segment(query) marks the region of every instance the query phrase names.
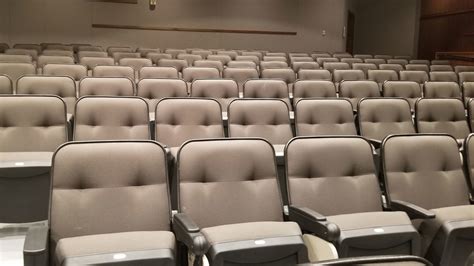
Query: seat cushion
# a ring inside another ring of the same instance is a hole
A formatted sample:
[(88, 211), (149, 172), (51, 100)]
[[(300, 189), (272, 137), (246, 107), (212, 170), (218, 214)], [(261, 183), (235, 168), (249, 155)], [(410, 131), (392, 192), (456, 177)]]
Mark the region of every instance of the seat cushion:
[(231, 224), (205, 228), (201, 231), (212, 246), (216, 244), (250, 240), (256, 240), (270, 238), (294, 236), (301, 236), (302, 234), (298, 225), (293, 222), (253, 222), (249, 223)]
[(430, 210), (437, 216), (433, 219), (427, 219), (423, 221), (420, 225), (419, 229), (422, 239), (423, 254), (427, 251), (432, 241), (435, 237), (437, 233), (443, 225), (443, 224), (451, 222), (460, 221), (474, 220), (474, 205), (464, 205), (460, 206), (456, 206), (434, 209)]
[(412, 224), (408, 216), (403, 212), (366, 212), (364, 213), (360, 213), (348, 214), (329, 216), (327, 218), (328, 221), (338, 225), (341, 231), (355, 230), (371, 228), (378, 227), (384, 227), (406, 225), (410, 225)]
[(58, 265), (62, 265), (64, 260), (75, 257), (83, 257), (95, 255), (111, 254), (138, 251), (148, 251), (165, 249), (174, 250), (175, 248), (175, 238), (173, 233), (168, 231), (141, 231), (139, 232), (131, 232), (104, 234), (64, 238), (58, 241), (55, 254)]

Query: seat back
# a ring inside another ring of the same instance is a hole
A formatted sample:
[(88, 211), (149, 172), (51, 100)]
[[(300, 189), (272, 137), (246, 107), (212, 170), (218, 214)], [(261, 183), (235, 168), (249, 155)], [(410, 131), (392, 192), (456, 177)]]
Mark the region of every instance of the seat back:
[(294, 83), (293, 92), (293, 100), (296, 104), (300, 99), (305, 98), (328, 98), (337, 97), (336, 90), (334, 83), (330, 81), (318, 80), (299, 80)]
[(386, 136), (394, 134), (412, 134), (416, 133), (412, 118), (409, 102), (405, 99), (401, 98), (363, 98), (358, 105), (358, 126), (361, 136), (371, 139), (382, 141)]
[[(32, 44), (20, 43), (21, 44), (16, 44), (12, 47), (18, 49), (36, 50), (38, 54), (41, 53), (42, 49), (41, 45), (36, 44)], [(7, 48), (8, 50), (8, 45)]]
[(334, 215), (367, 212), (382, 211), (381, 194), (372, 156), (372, 148), (368, 141), (358, 136), (336, 137), (300, 137), (292, 139), (287, 145), (285, 154), (287, 182), (291, 205), (307, 207), (323, 215)]
[(163, 53), (158, 53), (150, 52), (149, 54), (148, 52), (145, 58), (152, 60), (153, 64), (157, 65), (159, 61), (159, 60), (164, 59), (172, 59), (172, 55)]
[(0, 152), (52, 152), (63, 143), (67, 141), (66, 105), (62, 99), (57, 96), (49, 95), (0, 95), (0, 122)]
[(28, 75), (32, 75), (36, 74), (36, 69), (34, 65), (33, 64), (25, 63), (0, 63), (0, 75), (5, 75), (9, 77), (12, 81), (13, 83), (13, 90), (15, 93), (16, 89), (16, 85), (17, 81), (21, 76)]
[(224, 66), (222, 62), (218, 60), (195, 60), (193, 66), (198, 67), (212, 68), (216, 68), (221, 74), (223, 72)]
[(365, 80), (365, 76), (363, 71), (361, 70), (334, 70), (333, 75), (333, 80), (335, 83), (339, 83), (343, 81), (348, 81)]
[(144, 58), (123, 58), (119, 60), (119, 65), (122, 66), (126, 66), (131, 67), (134, 71), (138, 72), (141, 68), (146, 67), (150, 67), (152, 66), (152, 62), (150, 59)]
[(387, 64), (396, 64), (400, 65), (405, 66), (410, 63), (407, 61), (409, 60), (403, 59), (388, 59), (387, 62)]
[(474, 72), (474, 66), (463, 66), (457, 65), (459, 66), (455, 66), (455, 72), (459, 74), (459, 73), (468, 72)]
[(81, 45), (77, 47), (77, 50), (78, 52), (83, 51), (97, 51), (102, 52), (105, 50), (100, 46), (85, 45)]
[(346, 99), (301, 99), (296, 103), (295, 110), (295, 121), (296, 135), (299, 136), (326, 135), (357, 135), (357, 132), (354, 121), (353, 108), (350, 102)]
[(352, 66), (353, 69), (356, 70), (362, 70), (364, 73), (365, 78), (368, 79), (368, 71), (371, 70), (377, 70), (377, 66), (375, 64), (365, 63), (353, 63)]
[(394, 58), (390, 55), (374, 55), (374, 59), (381, 59), (386, 60), (384, 61)]
[(430, 71), (433, 72), (453, 72), (454, 70), (454, 68), (450, 65), (431, 65), (430, 67)]
[(241, 55), (236, 57), (235, 61), (239, 61), (252, 62), (256, 65), (259, 65), (260, 61), (259, 57), (255, 55)]
[(106, 52), (100, 51), (79, 51), (77, 54), (79, 59), (83, 58), (84, 57), (99, 57), (104, 58), (108, 57), (108, 54)]
[(158, 48), (146, 48), (140, 47), (136, 49), (136, 52), (140, 53), (141, 57), (145, 58), (146, 57), (148, 53), (159, 53), (162, 51)]
[(160, 143), (149, 141), (119, 141), (115, 142), (101, 141), (93, 142), (71, 142), (58, 149), (53, 157), (52, 186), (49, 223), (50, 227), (50, 250), (54, 251), (58, 241), (63, 238), (133, 231), (169, 231), (171, 215), (170, 206), (166, 152)]
[(300, 69), (298, 72), (298, 79), (303, 80), (323, 80), (332, 81), (332, 75), (328, 70), (322, 69)]
[(188, 67), (188, 64), (186, 60), (178, 59), (160, 59), (157, 64), (157, 66), (164, 67), (172, 67), (176, 68), (179, 72), (182, 72), (184, 68)]
[(448, 60), (431, 60), (431, 66), (436, 65), (446, 65), (450, 66), (451, 64), (452, 63)]
[(283, 62), (287, 63), (287, 58), (284, 56), (264, 56), (264, 57), (263, 61), (266, 62)]
[(144, 67), (139, 70), (139, 79), (158, 78), (172, 78), (177, 79), (179, 76), (178, 70), (176, 68), (172, 67)]
[(55, 95), (61, 97), (66, 104), (67, 109), (67, 113), (74, 114), (74, 106), (77, 98), (76, 85), (75, 81), (71, 78), (66, 76), (24, 76), (19, 79), (18, 78), (16, 94), (34, 94), (45, 95), (43, 94)]
[(458, 76), (455, 72), (451, 71), (440, 71), (438, 72), (430, 72), (430, 79), (431, 81), (448, 82), (458, 82)]
[(222, 111), (226, 111), (229, 104), (233, 99), (239, 98), (239, 91), (237, 82), (231, 79), (198, 79), (191, 84), (190, 95), (192, 97), (211, 98), (216, 100), (220, 103)]
[(381, 159), (383, 172), (384, 186), (387, 192), (388, 200), (402, 200), (422, 207), (426, 209), (430, 209), (461, 205), (469, 205), (468, 189), (465, 178), (456, 140), (450, 136), (444, 135), (410, 135), (390, 136), (384, 141), (381, 151)]
[(243, 86), (243, 85), (247, 80), (259, 78), (259, 74), (257, 70), (256, 69), (246, 68), (225, 68), (223, 74), (223, 78), (227, 78), (235, 80), (239, 86), (239, 90), (242, 90)]
[(425, 65), (429, 66), (430, 65), (430, 61), (428, 60), (412, 59), (413, 60), (409, 60), (409, 62), (410, 64)]
[(97, 66), (115, 66), (114, 59), (110, 57), (83, 57), (79, 59), (80, 64), (86, 66), (88, 70), (92, 70), (93, 69)]
[(179, 54), (186, 54), (186, 50), (182, 49), (177, 49), (167, 48), (169, 49), (165, 49), (165, 53), (168, 54), (169, 54), (173, 57), (172, 58), (176, 59)]
[(380, 64), (386, 64), (386, 60), (385, 59), (377, 58), (369, 59), (371, 58), (367, 59), (365, 59), (364, 62), (367, 63), (375, 64), (378, 68)]
[(228, 111), (228, 125), (229, 137), (259, 137), (267, 139), (271, 144), (278, 145), (286, 144), (293, 136), (292, 130), (290, 124), (289, 111), (288, 106), (284, 101), (277, 99), (236, 99), (229, 104)]
[(299, 73), (297, 72), (301, 69), (320, 69), (320, 67), (318, 63), (314, 62), (293, 62), (291, 65), (291, 67), (295, 73)]
[(33, 49), (23, 49), (12, 48), (5, 50), (4, 54), (17, 55), (28, 55), (32, 57), (33, 61), (37, 61), (38, 57), (38, 51)]
[(220, 55), (209, 55), (206, 60), (221, 61), (224, 66), (228, 64), (232, 59), (231, 60), (230, 56), (226, 55), (218, 54)]
[(229, 63), (228, 61), (227, 67), (232, 68), (250, 68), (257, 69), (257, 64), (255, 62), (251, 61), (230, 61)]
[(368, 59), (372, 59), (373, 57), (372, 55), (368, 54), (356, 54), (352, 57), (357, 58), (359, 58), (363, 60)]
[(25, 63), (32, 64), (33, 62), (33, 60), (31, 56), (29, 55), (14, 55), (4, 54), (0, 54), (0, 63)]
[(363, 60), (359, 58), (341, 58), (340, 61), (346, 63), (348, 63), (352, 69), (353, 65), (353, 64), (358, 63), (363, 63)]
[(112, 56), (114, 59), (115, 63), (118, 63), (121, 59), (126, 58), (139, 58), (141, 57), (140, 53), (130, 52), (114, 52), (112, 55)]
[(431, 81), (425, 83), (424, 88), (423, 87), (424, 93), (423, 91), (424, 98), (456, 98), (461, 99), (461, 90), (457, 82), (441, 82)]
[(183, 78), (185, 81), (190, 83), (198, 79), (216, 79), (220, 78), (220, 72), (215, 68), (195, 67), (188, 67), (183, 70)]
[(135, 80), (134, 70), (132, 67), (126, 66), (97, 66), (93, 68), (92, 75), (94, 77), (115, 77), (115, 78), (119, 77), (128, 78), (131, 80)]
[(73, 58), (74, 57), (74, 53), (73, 51), (61, 50), (53, 50), (47, 49), (49, 50), (44, 50), (42, 53), (42, 55), (47, 56), (61, 56)]
[(339, 62), (339, 59), (338, 58), (328, 57), (320, 57), (316, 59), (316, 61), (320, 66), (324, 66), (324, 63), (335, 62)]
[(399, 97), (407, 99), (410, 104), (411, 110), (414, 110), (416, 101), (422, 97), (421, 89), (418, 83), (411, 81), (387, 81), (383, 83), (382, 92), (384, 97)]
[(334, 73), (334, 70), (347, 70), (351, 69), (351, 68), (348, 63), (336, 62), (325, 62), (323, 65), (324, 69), (325, 69), (331, 72), (332, 73)]
[(399, 80), (397, 72), (396, 72), (393, 70), (368, 70), (368, 79), (376, 82), (381, 87), (385, 81), (397, 81)]
[(156, 140), (170, 147), (178, 147), (190, 139), (213, 138), (220, 138), (224, 137), (224, 129), (222, 119), (221, 108), (218, 102), (212, 99), (198, 98), (165, 98), (158, 102), (155, 112), (155, 134)]
[(131, 79), (122, 77), (111, 78), (105, 78), (87, 77), (82, 79), (79, 83), (78, 92), (78, 96), (80, 97), (88, 95), (115, 96), (134, 96), (134, 83)]
[(150, 112), (154, 112), (157, 104), (161, 99), (171, 97), (187, 97), (187, 83), (180, 79), (143, 79), (138, 82), (137, 87), (137, 96), (141, 97), (147, 101)]
[(290, 68), (285, 68), (287, 69), (264, 69), (261, 74), (261, 77), (267, 79), (278, 79), (283, 80), (286, 84), (290, 84), (294, 83), (296, 79), (296, 75), (294, 71)]
[(43, 75), (56, 76), (68, 76), (75, 80), (75, 81), (79, 81), (83, 78), (87, 76), (87, 69), (85, 66), (81, 65), (75, 65), (55, 64), (48, 64), (43, 67)]
[(13, 85), (11, 80), (8, 76), (4, 75), (0, 75), (0, 95), (3, 94), (13, 94)]
[(105, 97), (87, 96), (79, 99), (76, 104), (74, 124), (74, 140), (112, 140), (135, 139), (151, 139), (149, 127), (149, 112), (147, 104), (144, 99), (137, 97)]
[(275, 98), (283, 100), (291, 111), (292, 108), (289, 97), (289, 90), (286, 82), (282, 80), (276, 79), (253, 79), (248, 81), (244, 83), (243, 90), (243, 98)]
[(226, 55), (230, 57), (232, 59), (230, 60), (235, 60), (238, 55), (239, 54), (235, 51), (217, 51), (217, 55)]
[(405, 66), (405, 69), (408, 71), (420, 71), (429, 72), (429, 66), (425, 64), (409, 64)]
[(429, 80), (429, 77), (427, 72), (423, 71), (400, 71), (400, 80), (405, 81), (413, 81), (419, 83), (417, 84), (422, 84)]
[(348, 98), (351, 102), (355, 111), (359, 100), (363, 98), (374, 97), (380, 97), (380, 92), (378, 84), (374, 81), (344, 81), (340, 83), (339, 92), (339, 97)]
[(474, 72), (463, 72), (458, 74), (459, 78), (459, 83), (462, 84), (465, 82), (474, 82)]
[(415, 118), (417, 131), (420, 133), (441, 133), (448, 134), (458, 139), (464, 139), (469, 135), (470, 131), (465, 115), (464, 104), (460, 99), (431, 99), (423, 98), (416, 101), (415, 112)]
[(181, 211), (185, 213), (202, 228), (221, 225), (261, 221), (282, 221), (282, 203), (279, 191), (274, 153), (272, 146), (267, 142), (260, 139), (219, 139), (215, 140), (192, 140), (183, 145), (178, 154), (178, 171), (176, 184), (177, 186), (179, 207)]
[(204, 59), (199, 55), (193, 54), (178, 54), (177, 57), (177, 59), (184, 60), (186, 60), (188, 66), (192, 66), (193, 65), (195, 61)]
[(404, 66), (403, 66), (399, 64), (380, 64), (379, 67), (380, 70), (393, 70), (399, 73), (399, 72), (404, 70)]

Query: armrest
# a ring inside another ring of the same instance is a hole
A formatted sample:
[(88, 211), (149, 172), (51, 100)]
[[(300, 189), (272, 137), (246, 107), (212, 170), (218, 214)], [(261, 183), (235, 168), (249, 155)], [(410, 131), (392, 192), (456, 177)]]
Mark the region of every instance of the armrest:
[(411, 219), (430, 219), (435, 218), (436, 214), (432, 212), (416, 205), (411, 203), (399, 200), (391, 200), (390, 205), (390, 209), (396, 211), (402, 211), (406, 212)]
[(337, 239), (340, 234), (340, 230), (337, 225), (334, 224), (327, 221), (326, 217), (308, 208), (291, 206), (289, 208), (289, 219), (295, 222), (300, 226), (302, 230), (308, 231), (313, 233), (317, 236), (327, 241), (331, 242)]
[(208, 241), (200, 231), (200, 229), (190, 217), (183, 213), (178, 213), (173, 216), (173, 229), (176, 235), (177, 239), (185, 244), (190, 251), (196, 255), (204, 255), (207, 251), (209, 247)]
[(375, 149), (379, 149), (381, 147), (382, 143), (382, 141), (374, 139), (372, 139), (368, 138), (367, 140), (373, 145)]
[(29, 229), (26, 236), (23, 250), (24, 264), (25, 266), (36, 265), (48, 265), (48, 250), (49, 228), (46, 226), (34, 226)]

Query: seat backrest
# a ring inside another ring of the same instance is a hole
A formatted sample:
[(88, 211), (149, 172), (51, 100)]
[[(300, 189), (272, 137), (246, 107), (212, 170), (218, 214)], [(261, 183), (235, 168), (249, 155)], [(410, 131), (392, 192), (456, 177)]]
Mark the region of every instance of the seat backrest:
[(408, 71), (420, 71), (429, 72), (429, 66), (425, 64), (409, 64), (405, 66), (405, 69)]
[(388, 59), (387, 62), (387, 64), (397, 64), (403, 66), (407, 65), (408, 64), (409, 64), (408, 60), (404, 59)]
[(388, 60), (394, 58), (390, 55), (374, 55), (374, 59), (379, 59)]
[(353, 64), (356, 63), (363, 63), (363, 60), (359, 58), (341, 58), (340, 60), (341, 62), (348, 63), (352, 69)]
[(134, 139), (151, 139), (149, 127), (149, 113), (148, 106), (145, 100), (138, 97), (134, 97), (86, 96), (77, 100), (75, 112), (74, 127), (74, 140), (111, 140)]
[(287, 58), (284, 56), (264, 56), (264, 57), (263, 61), (268, 62), (283, 62), (287, 63)]
[(80, 97), (88, 95), (115, 96), (134, 96), (134, 83), (131, 79), (127, 78), (120, 77), (116, 78), (105, 78), (87, 77), (82, 79), (79, 83), (78, 90), (78, 96)]
[(415, 117), (417, 132), (420, 133), (441, 133), (448, 134), (458, 139), (463, 139), (467, 137), (470, 132), (468, 124), (466, 119), (464, 105), (460, 99), (433, 99), (421, 98), (416, 102), (415, 111)]
[(387, 136), (393, 134), (412, 134), (416, 133), (412, 118), (409, 102), (405, 99), (401, 98), (365, 98), (359, 101), (357, 115), (358, 113), (358, 126), (361, 136), (371, 139), (382, 141)]
[(324, 66), (324, 63), (335, 62), (339, 62), (339, 59), (338, 58), (328, 57), (320, 57), (316, 59), (316, 61), (320, 66)]
[(296, 62), (314, 62), (314, 61), (311, 57), (307, 56), (309, 57), (290, 57), (290, 59), (291, 63)]
[(157, 66), (164, 67), (172, 67), (176, 68), (179, 72), (182, 72), (187, 66), (188, 68), (188, 64), (186, 60), (178, 59), (160, 59), (157, 64)]
[(288, 66), (287, 62), (283, 61), (261, 61), (260, 64), (260, 68), (261, 70), (274, 68), (278, 69), (279, 68), (288, 68)]
[(323, 66), (324, 68), (324, 69), (328, 70), (332, 73), (334, 73), (334, 70), (347, 70), (351, 69), (350, 65), (348, 63), (338, 62), (325, 62)]
[(12, 48), (5, 50), (4, 54), (17, 55), (29, 55), (32, 57), (33, 61), (36, 61), (38, 58), (38, 51), (33, 49), (23, 49)]
[(47, 64), (74, 64), (74, 59), (73, 57), (63, 56), (52, 56), (42, 55), (38, 57), (37, 66), (40, 68), (44, 67)]
[(461, 99), (462, 95), (461, 94), (461, 90), (457, 82), (443, 82), (429, 81), (431, 82), (426, 82), (423, 89), (423, 97), (426, 98), (456, 98)]
[(282, 221), (282, 201), (280, 195), (273, 147), (269, 143), (260, 139), (219, 139), (217, 140), (195, 140), (188, 142), (182, 146), (178, 154), (178, 164), (177, 185), (179, 208), (202, 228), (221, 225), (261, 221)]
[(0, 63), (27, 63), (32, 64), (33, 62), (33, 60), (31, 56), (29, 55), (14, 55), (4, 54), (0, 54)]
[(165, 98), (158, 102), (155, 111), (155, 134), (156, 140), (170, 147), (179, 147), (185, 142), (192, 139), (213, 138), (220, 138), (224, 137), (224, 129), (222, 119), (221, 108), (218, 102), (212, 99), (200, 98)]
[(158, 48), (144, 48), (140, 47), (136, 49), (136, 52), (140, 53), (141, 57), (145, 58), (146, 57), (148, 53), (159, 53), (162, 51)]
[(457, 73), (470, 72), (474, 72), (474, 66), (463, 66), (457, 65), (459, 66), (455, 66), (455, 72)]
[(419, 135), (412, 135), (390, 136), (384, 141), (381, 151), (381, 159), (385, 186), (389, 202), (392, 200), (402, 200), (417, 205), (426, 209), (432, 209), (460, 205), (469, 205), (468, 189), (465, 178), (456, 140), (450, 136), (442, 135)]
[(295, 82), (293, 89), (293, 98), (294, 103), (303, 98), (326, 98), (337, 97), (336, 90), (334, 83), (330, 81), (318, 80), (299, 80)]
[(332, 136), (324, 137), (299, 137), (291, 140), (286, 146), (285, 155), (287, 184), (291, 205), (309, 208), (326, 216), (366, 212), (377, 212), (382, 211), (381, 193), (372, 156), (372, 148), (368, 141), (357, 136), (336, 137)]
[(115, 66), (114, 59), (110, 57), (83, 57), (79, 59), (80, 64), (86, 66), (88, 70), (92, 70), (93, 69), (97, 66)]
[(78, 81), (87, 76), (87, 69), (86, 67), (82, 65), (52, 64), (48, 64), (43, 67), (43, 75), (56, 76), (66, 76), (70, 77), (76, 81)]
[(220, 55), (209, 55), (206, 60), (221, 61), (223, 65), (226, 65), (232, 60), (230, 56), (226, 55), (218, 54)]
[(363, 60), (368, 59), (372, 59), (373, 57), (372, 55), (368, 54), (356, 54), (352, 57), (357, 58), (359, 58)]
[(433, 72), (453, 72), (454, 70), (454, 68), (450, 65), (431, 65), (430, 67), (430, 71)]
[(4, 53), (5, 51), (5, 50), (9, 49), (9, 45), (5, 43), (0, 43), (0, 53)]
[(474, 82), (474, 72), (463, 72), (458, 74), (459, 78), (459, 83), (462, 84), (465, 82)]
[(47, 44), (44, 50), (59, 50), (70, 51), (74, 51), (74, 47), (72, 45), (60, 44)]
[(353, 63), (352, 65), (352, 69), (357, 70), (362, 70), (364, 74), (365, 78), (368, 78), (368, 71), (371, 70), (377, 70), (377, 66), (375, 64), (365, 63)]
[(178, 54), (177, 57), (177, 59), (184, 60), (186, 60), (188, 66), (192, 66), (193, 65), (195, 61), (204, 59), (199, 55), (193, 54)]
[(320, 67), (318, 63), (314, 62), (293, 62), (291, 65), (292, 68), (295, 73), (299, 73), (297, 72), (301, 69), (320, 69)]
[(363, 71), (361, 70), (354, 70), (350, 69), (352, 70), (334, 70), (333, 75), (333, 80), (335, 83), (339, 83), (343, 81), (348, 81), (365, 80), (365, 76)]
[(66, 105), (62, 99), (57, 96), (49, 95), (0, 95), (0, 132), (0, 152), (53, 152), (58, 146), (67, 141)]
[(468, 103), (471, 98), (474, 98), (474, 82), (464, 82), (462, 86), (462, 92), (463, 98), (466, 104)]
[(119, 65), (122, 66), (128, 66), (134, 69), (134, 71), (139, 71), (141, 68), (146, 67), (150, 67), (152, 66), (152, 62), (150, 59), (144, 58), (123, 58), (119, 60)]
[(3, 94), (13, 94), (13, 85), (11, 80), (8, 76), (4, 75), (0, 75), (0, 95)]
[(287, 85), (285, 81), (277, 79), (252, 79), (244, 83), (243, 90), (243, 98), (275, 98), (283, 100), (287, 104), (289, 109), (292, 109), (291, 103), (289, 97), (289, 90)]
[(156, 78), (173, 78), (177, 79), (179, 76), (178, 70), (176, 68), (172, 67), (144, 67), (139, 70), (139, 79)]
[(274, 57), (282, 57), (286, 58), (287, 56), (287, 54), (283, 52), (269, 52), (265, 54), (264, 57), (265, 59), (265, 56)]
[(188, 67), (183, 70), (183, 79), (187, 82), (193, 82), (194, 80), (201, 79), (216, 79), (220, 78), (220, 73), (216, 68), (196, 67)]
[(192, 49), (191, 54), (199, 55), (203, 58), (201, 59), (205, 59), (210, 55), (212, 55), (212, 51), (208, 50), (204, 50), (200, 49), (198, 50), (193, 50)]
[(255, 63), (255, 65), (258, 65), (260, 62), (260, 60), (258, 56), (252, 55), (239, 55), (241, 56), (237, 56), (235, 60), (238, 61), (247, 61)]
[(353, 108), (350, 101), (346, 99), (311, 99), (302, 99), (297, 102), (295, 108), (295, 121), (296, 135), (299, 136), (326, 135), (357, 135), (357, 132), (354, 121)]
[(35, 44), (19, 43), (21, 44), (15, 44), (12, 48), (21, 49), (36, 50), (38, 54), (40, 54), (42, 50), (42, 49), (41, 45)]
[(94, 77), (121, 77), (128, 78), (131, 80), (135, 80), (134, 70), (132, 67), (126, 66), (97, 66), (93, 68), (92, 75)]
[(33, 94), (46, 95), (44, 94), (55, 95), (61, 97), (66, 104), (67, 109), (67, 113), (74, 114), (74, 106), (77, 98), (76, 85), (75, 81), (71, 78), (66, 76), (24, 76), (17, 80), (17, 85), (16, 94)]
[(138, 82), (137, 87), (137, 96), (144, 98), (147, 102), (149, 107), (149, 112), (154, 112), (157, 104), (161, 99), (169, 97), (187, 97), (187, 83), (180, 79), (154, 79), (143, 79)]
[(424, 82), (429, 81), (429, 77), (427, 72), (423, 71), (400, 71), (400, 80), (405, 81), (413, 81), (418, 83), (421, 84), (426, 83)]
[(227, 67), (232, 68), (250, 68), (257, 69), (257, 64), (255, 62), (251, 61), (230, 61), (229, 63), (228, 61)]
[(47, 49), (49, 50), (44, 50), (42, 53), (42, 55), (47, 56), (62, 56), (69, 57), (73, 58), (74, 57), (74, 53), (73, 51), (61, 50), (51, 50)]
[(242, 90), (243, 86), (243, 85), (247, 80), (259, 78), (259, 74), (257, 70), (256, 69), (246, 68), (225, 68), (223, 74), (223, 78), (227, 78), (235, 80), (239, 86), (239, 90)]
[(450, 82), (458, 82), (458, 76), (455, 72), (451, 71), (442, 71), (444, 72), (439, 71), (441, 72), (430, 72), (430, 79), (431, 81)]
[(284, 101), (277, 99), (236, 99), (229, 104), (228, 111), (228, 125), (229, 137), (259, 137), (267, 139), (271, 144), (278, 145), (286, 144), (293, 136), (292, 130), (290, 125), (289, 110), (288, 106)]
[(428, 60), (412, 59), (413, 60), (409, 60), (409, 64), (425, 65), (429, 66), (430, 65), (430, 61)]
[(0, 63), (0, 75), (5, 75), (9, 77), (12, 81), (13, 83), (13, 88), (15, 92), (16, 90), (16, 83), (18, 79), (22, 76), (27, 75), (32, 75), (36, 74), (36, 69), (34, 65), (33, 64), (25, 63)]
[(365, 59), (364, 62), (367, 63), (371, 63), (376, 65), (377, 67), (382, 64), (386, 64), (386, 60), (385, 59), (377, 58), (369, 59), (371, 58), (367, 59)]
[(165, 49), (165, 53), (172, 55), (172, 58), (176, 59), (179, 54), (183, 54), (187, 53), (186, 50), (182, 49), (177, 49), (167, 48), (169, 49)]
[(234, 99), (239, 98), (239, 91), (237, 82), (231, 79), (198, 79), (191, 84), (190, 95), (192, 97), (211, 98), (216, 100), (220, 103), (222, 111), (226, 111), (229, 103)]
[(421, 89), (418, 83), (411, 81), (387, 81), (383, 83), (382, 92), (384, 97), (399, 97), (407, 99), (410, 104), (411, 110), (414, 110), (415, 106), (416, 100), (422, 97)]
[(119, 141), (115, 142), (97, 141), (95, 142), (71, 142), (58, 149), (53, 158), (52, 185), (50, 208), (50, 248), (54, 251), (58, 241), (63, 238), (110, 233), (117, 233), (133, 231), (170, 231), (171, 212), (169, 195), (166, 152), (160, 143), (149, 141)]
[(112, 58), (113, 56), (115, 62), (118, 63), (121, 59), (126, 58), (139, 58), (141, 57), (140, 53), (130, 52), (115, 52), (112, 54)]
[(402, 65), (398, 64), (380, 64), (379, 67), (380, 70), (393, 70), (397, 72), (398, 74), (399, 72), (404, 70), (404, 67)]
[(242, 56), (256, 56), (259, 60), (263, 60), (263, 54), (261, 52), (255, 51), (244, 51), (243, 53), (242, 51)]
[(224, 66), (222, 62), (218, 60), (195, 60), (193, 66), (198, 67), (215, 68), (221, 73), (223, 72)]
[(78, 52), (83, 51), (96, 51), (103, 52), (104, 50), (101, 46), (97, 46), (88, 45), (84, 46), (78, 46), (77, 50)]
[(340, 83), (339, 90), (339, 97), (348, 98), (351, 102), (355, 111), (359, 100), (363, 98), (374, 97), (380, 97), (380, 92), (378, 84), (374, 81), (344, 81)]
[(396, 55), (392, 58), (397, 59), (404, 59), (409, 61), (410, 59), (411, 61), (411, 56), (405, 55)]
[(332, 75), (328, 70), (322, 69), (300, 69), (298, 72), (298, 79), (303, 80), (323, 80), (332, 81)]
[(235, 51), (219, 51), (218, 50), (217, 55), (226, 55), (230, 57), (232, 59), (230, 60), (235, 60), (238, 55), (239, 54)]
[(164, 59), (172, 59), (172, 55), (163, 53), (156, 53), (150, 52), (152, 53), (147, 53), (147, 54), (145, 58), (152, 60), (153, 64), (157, 65), (159, 61), (159, 60)]
[(264, 69), (261, 74), (262, 79), (263, 78), (272, 79), (280, 79), (287, 83), (287, 84), (291, 84), (295, 82), (296, 78), (296, 75), (294, 71), (290, 68), (285, 68), (287, 69)]
[(431, 60), (431, 66), (438, 66), (443, 65), (447, 66), (445, 65), (450, 66), (451, 64), (452, 63), (448, 60)]

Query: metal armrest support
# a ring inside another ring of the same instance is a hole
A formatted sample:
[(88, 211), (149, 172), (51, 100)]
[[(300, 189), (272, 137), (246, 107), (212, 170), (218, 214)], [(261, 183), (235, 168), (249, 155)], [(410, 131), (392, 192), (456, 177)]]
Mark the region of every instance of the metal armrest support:
[(374, 139), (367, 139), (374, 147), (375, 149), (379, 149), (381, 147), (382, 143), (382, 141)]
[(207, 240), (204, 236), (200, 231), (200, 229), (190, 217), (183, 213), (178, 213), (173, 216), (173, 229), (176, 235), (177, 239), (185, 244), (190, 251), (196, 255), (200, 256), (205, 254), (209, 248), (209, 244)]
[(49, 228), (46, 226), (34, 226), (29, 229), (27, 233), (23, 249), (24, 263), (25, 266), (41, 265), (48, 266), (48, 250)]
[(337, 225), (334, 224), (327, 221), (326, 217), (308, 208), (291, 206), (289, 208), (289, 219), (297, 223), (304, 230), (309, 231), (313, 233), (317, 236), (327, 241), (332, 242), (338, 238), (340, 234), (340, 230)]
[(436, 214), (432, 212), (416, 205), (411, 203), (400, 200), (391, 200), (390, 205), (390, 209), (394, 211), (402, 211), (406, 212), (411, 219), (431, 219), (435, 218)]

